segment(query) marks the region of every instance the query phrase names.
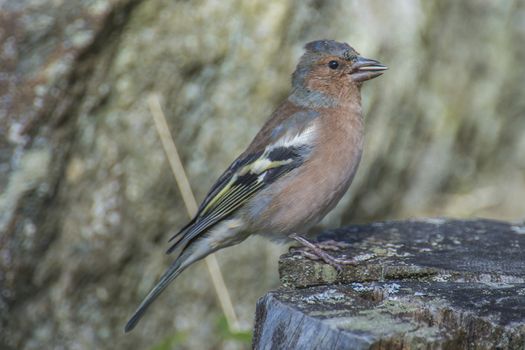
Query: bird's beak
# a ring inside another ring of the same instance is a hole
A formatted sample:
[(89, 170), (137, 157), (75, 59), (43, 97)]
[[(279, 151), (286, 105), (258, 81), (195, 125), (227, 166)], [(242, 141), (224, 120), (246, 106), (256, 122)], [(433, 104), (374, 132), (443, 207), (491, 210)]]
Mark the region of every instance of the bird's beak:
[(356, 61), (352, 65), (352, 71), (350, 74), (352, 78), (355, 82), (363, 82), (374, 78), (379, 76), (388, 68), (376, 60), (371, 59), (360, 56), (358, 56)]

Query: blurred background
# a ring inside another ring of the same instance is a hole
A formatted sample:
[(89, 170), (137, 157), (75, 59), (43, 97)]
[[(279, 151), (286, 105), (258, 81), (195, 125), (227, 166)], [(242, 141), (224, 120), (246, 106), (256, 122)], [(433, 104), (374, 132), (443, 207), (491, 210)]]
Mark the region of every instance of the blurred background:
[(365, 152), (358, 174), (347, 196), (323, 222), (325, 228), (380, 220), (440, 216), (524, 221), (525, 212), (525, 1), (313, 1), (31, 0), (0, 0), (0, 349), (249, 349), (256, 299), (278, 285), (277, 260), (286, 249), (256, 238), (217, 254), (245, 333), (229, 333), (204, 264), (199, 262), (184, 273), (153, 306), (134, 332), (124, 335), (122, 326), (172, 258), (164, 255), (168, 237), (186, 222), (187, 215), (146, 102), (150, 92), (158, 94), (197, 198), (201, 201), (212, 183), (249, 142), (278, 103), (289, 91), (291, 74), (306, 42), (324, 38), (346, 41), (365, 56), (380, 60), (391, 68), (381, 77), (364, 84), (363, 101), (367, 123)]

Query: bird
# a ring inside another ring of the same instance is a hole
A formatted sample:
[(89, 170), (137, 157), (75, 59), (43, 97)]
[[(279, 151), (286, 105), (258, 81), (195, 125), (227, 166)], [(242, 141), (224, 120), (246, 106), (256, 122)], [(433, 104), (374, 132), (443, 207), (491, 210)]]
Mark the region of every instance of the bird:
[(228, 167), (211, 188), (192, 219), (169, 240), (171, 244), (166, 253), (175, 253), (177, 257), (143, 300), (125, 326), (125, 332), (132, 331), (151, 304), (180, 273), (195, 262), (218, 250), (238, 244), (251, 235), (262, 235), (276, 241), (285, 241), (295, 240), (309, 248), (307, 257), (322, 260), (337, 267), (339, 263), (353, 263), (332, 256), (318, 245), (302, 236), (333, 209), (350, 186), (358, 167), (363, 150), (364, 124), (361, 102), (361, 87), (364, 82), (379, 76), (388, 68), (376, 60), (363, 57), (347, 43), (324, 39), (307, 43), (292, 76), (292, 88), (290, 94), (276, 109), (243, 153)]

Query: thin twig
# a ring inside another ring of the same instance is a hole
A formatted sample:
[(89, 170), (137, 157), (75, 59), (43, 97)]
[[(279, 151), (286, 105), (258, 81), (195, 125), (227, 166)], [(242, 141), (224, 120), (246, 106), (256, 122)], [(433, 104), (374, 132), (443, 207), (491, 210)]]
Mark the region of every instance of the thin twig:
[[(147, 101), (166, 155), (180, 191), (188, 214), (191, 218), (196, 214), (198, 207), (176, 147), (175, 143), (172, 137), (157, 94), (152, 94), (148, 96)], [(215, 255), (212, 254), (204, 258), (222, 309), (227, 321), (230, 332), (238, 333), (241, 329), (231, 299), (229, 292), (225, 284), (221, 270)]]

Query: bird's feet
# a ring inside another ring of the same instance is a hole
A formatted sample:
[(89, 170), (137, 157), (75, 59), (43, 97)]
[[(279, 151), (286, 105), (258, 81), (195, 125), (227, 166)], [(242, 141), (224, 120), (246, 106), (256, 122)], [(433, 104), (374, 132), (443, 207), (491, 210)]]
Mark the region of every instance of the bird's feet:
[(339, 251), (350, 246), (348, 243), (335, 241), (333, 240), (315, 243), (311, 242), (298, 234), (293, 233), (289, 237), (300, 243), (303, 247), (294, 248), (294, 251), (297, 251), (304, 256), (312, 260), (321, 260), (335, 268), (338, 272), (342, 272), (342, 265), (355, 265), (359, 261), (354, 258), (338, 258), (333, 256), (326, 252), (326, 250)]

